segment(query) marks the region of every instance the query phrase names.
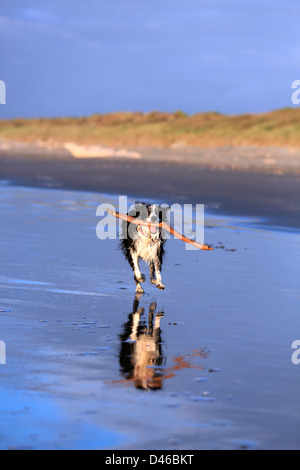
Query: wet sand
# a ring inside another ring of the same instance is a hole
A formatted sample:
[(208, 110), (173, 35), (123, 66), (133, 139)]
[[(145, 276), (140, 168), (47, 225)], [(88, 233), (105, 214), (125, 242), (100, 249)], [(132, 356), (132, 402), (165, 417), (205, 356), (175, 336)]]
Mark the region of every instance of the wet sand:
[[(281, 149), (273, 149), (272, 158), (267, 157), (272, 150), (250, 149), (203, 149), (166, 150), (160, 149), (139, 149), (142, 159), (119, 158), (83, 159), (72, 158), (65, 150), (43, 150), (39, 147), (30, 147), (14, 149), (0, 149), (0, 179), (8, 180), (15, 184), (49, 188), (61, 188), (102, 193), (123, 194), (134, 196), (138, 198), (160, 198), (169, 203), (179, 202), (204, 203), (208, 209), (216, 214), (230, 214), (255, 217), (263, 223), (281, 227), (300, 228), (300, 168), (298, 154), (285, 152)], [(263, 164), (268, 158), (276, 164)]]
[[(292, 365), (292, 342), (299, 338), (299, 268), (300, 250), (298, 231), (265, 229), (250, 217), (223, 216), (221, 211), (206, 213), (205, 242), (216, 246), (213, 252), (186, 251), (183, 242), (169, 239), (163, 274), (166, 291), (159, 291), (147, 281), (144, 296), (135, 300), (132, 275), (114, 240), (100, 242), (96, 236), (96, 207), (103, 202), (116, 203), (116, 197), (91, 192), (30, 188), (2, 185), (0, 189), (1, 206), (0, 265), (0, 340), (5, 341), (7, 349), (7, 365), (0, 365), (1, 421), (0, 448), (56, 449), (300, 449), (299, 366)], [(151, 355), (139, 354), (145, 340), (150, 345)], [(140, 389), (144, 379), (152, 390)], [(135, 368), (139, 356), (139, 369)]]

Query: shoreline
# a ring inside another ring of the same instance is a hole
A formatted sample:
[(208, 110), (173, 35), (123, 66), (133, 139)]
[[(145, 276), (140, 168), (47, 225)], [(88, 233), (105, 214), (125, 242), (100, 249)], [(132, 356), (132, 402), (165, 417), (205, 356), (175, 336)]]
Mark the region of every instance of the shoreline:
[[(202, 163), (200, 156), (206, 154), (206, 149), (189, 150), (190, 154), (180, 158), (183, 150), (178, 149), (173, 151), (158, 149), (144, 149), (141, 159), (121, 156), (96, 158), (75, 158), (66, 151), (55, 149), (44, 149), (37, 145), (25, 148), (21, 144), (9, 149), (0, 148), (0, 179), (21, 186), (27, 186), (97, 192), (101, 193), (126, 195), (139, 198), (158, 199), (168, 203), (182, 203), (205, 204), (209, 212), (259, 218), (263, 224), (300, 229), (300, 203), (299, 198), (300, 176), (297, 165), (290, 166), (294, 171), (284, 172), (279, 165), (267, 165), (267, 172), (260, 166), (254, 165), (250, 168), (244, 165), (229, 166), (226, 154), (234, 155), (230, 149), (222, 149), (224, 163), (223, 167), (211, 167)], [(279, 155), (283, 149), (277, 149)], [(259, 162), (257, 156), (253, 162)], [(222, 152), (219, 148), (215, 152)]]

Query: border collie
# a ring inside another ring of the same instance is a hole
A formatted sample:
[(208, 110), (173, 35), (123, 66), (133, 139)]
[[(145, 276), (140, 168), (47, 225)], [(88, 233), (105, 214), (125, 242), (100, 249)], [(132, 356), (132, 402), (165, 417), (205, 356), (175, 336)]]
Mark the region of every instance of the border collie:
[[(142, 259), (149, 265), (150, 273), (150, 281), (160, 290), (166, 289), (161, 278), (161, 270), (165, 252), (164, 247), (166, 240), (165, 231), (158, 227), (137, 226), (124, 220), (122, 224), (122, 239), (120, 247), (133, 270), (137, 293), (144, 293), (141, 283), (145, 281), (145, 277), (141, 272), (139, 266), (139, 260)], [(138, 201), (129, 209), (128, 215), (137, 218), (139, 218), (153, 224), (159, 223), (167, 220), (167, 213), (170, 208), (167, 206), (160, 206), (156, 204), (148, 204)]]

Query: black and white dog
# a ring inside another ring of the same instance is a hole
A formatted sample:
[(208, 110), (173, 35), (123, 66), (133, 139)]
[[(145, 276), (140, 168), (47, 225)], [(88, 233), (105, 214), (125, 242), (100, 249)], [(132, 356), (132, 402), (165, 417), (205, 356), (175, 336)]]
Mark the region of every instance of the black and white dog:
[[(145, 276), (141, 274), (139, 266), (139, 260), (142, 259), (149, 265), (150, 273), (150, 282), (163, 291), (165, 287), (162, 282), (161, 275), (161, 269), (165, 252), (164, 247), (166, 240), (166, 235), (163, 229), (156, 227), (137, 226), (124, 220), (122, 224), (122, 239), (120, 247), (133, 270), (137, 293), (144, 293), (141, 283), (145, 281)], [(128, 215), (137, 218), (141, 219), (153, 224), (159, 223), (163, 221), (167, 221), (167, 213), (170, 208), (153, 204), (147, 204), (137, 201), (129, 210)]]

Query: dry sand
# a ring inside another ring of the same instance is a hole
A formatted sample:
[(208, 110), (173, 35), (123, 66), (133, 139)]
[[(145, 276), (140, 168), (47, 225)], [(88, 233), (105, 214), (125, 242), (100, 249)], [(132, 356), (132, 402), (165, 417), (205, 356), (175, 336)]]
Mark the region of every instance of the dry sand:
[(300, 150), (293, 148), (267, 147), (233, 147), (209, 148), (189, 147), (179, 142), (168, 148), (143, 147), (127, 148), (116, 148), (100, 145), (80, 145), (72, 142), (58, 143), (54, 141), (40, 141), (35, 144), (0, 140), (0, 156), (27, 157), (54, 159), (70, 157), (87, 159), (92, 158), (117, 158), (142, 159), (143, 161), (162, 162), (169, 164), (176, 163), (181, 163), (200, 166), (206, 168), (224, 170), (233, 170), (251, 172), (260, 172), (279, 175), (287, 173), (300, 174)]

